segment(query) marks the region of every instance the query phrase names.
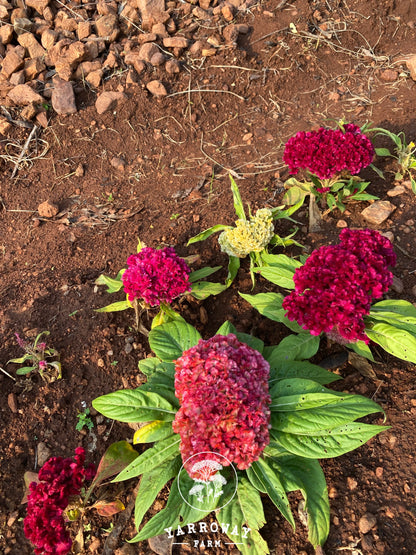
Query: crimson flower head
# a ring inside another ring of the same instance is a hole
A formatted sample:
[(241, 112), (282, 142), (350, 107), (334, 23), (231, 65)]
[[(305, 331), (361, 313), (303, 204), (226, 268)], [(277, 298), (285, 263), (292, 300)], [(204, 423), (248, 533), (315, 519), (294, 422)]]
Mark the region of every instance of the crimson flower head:
[(305, 169), (314, 174), (320, 179), (331, 179), (346, 170), (352, 175), (358, 174), (364, 168), (371, 164), (375, 151), (373, 145), (366, 135), (362, 133), (359, 127), (353, 124), (345, 124), (343, 129), (334, 130), (321, 127), (318, 131), (304, 132), (299, 132), (286, 143), (283, 158), (284, 162), (289, 166), (291, 174), (295, 174), (301, 169)]
[(389, 288), (394, 278), (388, 267), (396, 264), (396, 256), (390, 241), (375, 230), (354, 230), (344, 229), (340, 235), (341, 244), (333, 246), (323, 246), (312, 253), (303, 266), (297, 269), (294, 276), (295, 289), (284, 300), (282, 305), (286, 312), (287, 317), (315, 335), (325, 332), (332, 338), (341, 343), (351, 343), (361, 340), (369, 344), (365, 331), (364, 316), (369, 315), (372, 299), (381, 297)]
[[(245, 469), (258, 459), (269, 442), (270, 405), (271, 401), (268, 391), (269, 364), (258, 351), (239, 341), (233, 333), (226, 336), (217, 335), (207, 340), (200, 340), (198, 344), (184, 352), (176, 361), (175, 392), (181, 405), (173, 423), (173, 430), (181, 436), (180, 451), (187, 471), (191, 478), (206, 481), (210, 478), (198, 472), (196, 462), (204, 460), (204, 452), (217, 453), (217, 458), (210, 456), (213, 460), (225, 466), (223, 457), (241, 469)], [(191, 466), (186, 464), (189, 457), (193, 457)]]
[(189, 275), (191, 271), (185, 261), (176, 254), (174, 248), (166, 247), (162, 249), (155, 249), (146, 247), (136, 254), (130, 256), (127, 261), (127, 268), (122, 277), (124, 288), (130, 302), (142, 298), (149, 306), (157, 306), (163, 303), (169, 304), (178, 296), (191, 290), (191, 285), (189, 281)]
[(85, 451), (81, 446), (75, 449), (75, 462), (72, 458), (52, 457), (44, 464), (39, 473), (39, 483), (33, 482), (29, 485), (27, 515), (24, 521), (24, 534), (35, 545), (35, 555), (66, 555), (71, 550), (72, 542), (69, 532), (66, 528), (63, 513), (69, 503), (71, 496), (79, 496), (85, 481), (91, 480), (96, 472), (93, 464), (84, 469)]

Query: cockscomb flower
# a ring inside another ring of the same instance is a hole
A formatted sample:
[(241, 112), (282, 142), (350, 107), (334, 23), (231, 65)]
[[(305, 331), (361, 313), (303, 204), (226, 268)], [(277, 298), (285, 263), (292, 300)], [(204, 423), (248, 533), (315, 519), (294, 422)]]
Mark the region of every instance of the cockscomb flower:
[(365, 333), (364, 316), (369, 313), (372, 300), (380, 297), (387, 291), (393, 280), (392, 274), (387, 267), (395, 265), (396, 257), (390, 241), (374, 230), (345, 230), (340, 233), (341, 244), (334, 246), (323, 246), (312, 253), (303, 266), (297, 269), (294, 276), (295, 289), (284, 300), (282, 305), (288, 318), (295, 321), (314, 336), (324, 332), (339, 342), (350, 343), (361, 340), (369, 344), (369, 340)]
[[(202, 476), (195, 468), (195, 463), (206, 458), (204, 454), (193, 457), (200, 453), (212, 452), (218, 454), (216, 462), (226, 466), (223, 456), (240, 469), (245, 469), (258, 459), (269, 441), (270, 413), (269, 407), (271, 400), (268, 390), (269, 365), (259, 352), (239, 341), (233, 333), (226, 336), (217, 335), (207, 340), (200, 340), (198, 344), (186, 351), (176, 360), (175, 393), (181, 405), (173, 423), (173, 430), (181, 436), (180, 450), (184, 463), (192, 456), (192, 463), (184, 468), (193, 479), (208, 480), (207, 475)], [(215, 456), (210, 456), (215, 462)]]
[(191, 290), (191, 285), (189, 281), (189, 275), (191, 271), (185, 261), (176, 254), (174, 248), (166, 247), (162, 249), (154, 249), (146, 246), (138, 253), (130, 256), (127, 261), (127, 267), (122, 277), (124, 288), (130, 302), (142, 298), (149, 306), (157, 306), (163, 303), (169, 304), (178, 296)]
[(346, 170), (352, 175), (356, 175), (364, 168), (371, 164), (375, 151), (371, 142), (367, 136), (361, 132), (360, 128), (353, 124), (345, 124), (344, 130), (338, 129), (334, 130), (321, 127), (318, 131), (304, 132), (299, 132), (286, 143), (283, 158), (284, 162), (289, 166), (291, 174), (295, 174), (301, 169), (305, 169), (321, 179), (331, 179)]
[(230, 228), (222, 232), (218, 239), (222, 251), (231, 256), (243, 258), (252, 252), (260, 252), (268, 245), (274, 234), (273, 215), (271, 210), (264, 208), (257, 211), (254, 217), (247, 221), (240, 219), (236, 221), (236, 227)]
[(63, 513), (69, 503), (72, 496), (79, 496), (85, 481), (92, 480), (95, 470), (93, 464), (84, 469), (85, 451), (81, 446), (75, 450), (75, 462), (72, 458), (52, 457), (42, 467), (38, 475), (39, 483), (32, 482), (29, 487), (27, 515), (24, 521), (24, 531), (25, 535), (35, 547), (35, 555), (41, 555), (45, 554), (64, 555), (71, 551), (72, 543), (70, 535), (66, 527)]

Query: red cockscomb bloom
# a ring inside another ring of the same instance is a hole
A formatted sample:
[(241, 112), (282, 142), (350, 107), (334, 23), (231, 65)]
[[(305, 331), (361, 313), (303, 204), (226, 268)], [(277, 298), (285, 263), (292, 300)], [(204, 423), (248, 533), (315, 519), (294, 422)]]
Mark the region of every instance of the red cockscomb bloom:
[(318, 335), (323, 332), (340, 342), (350, 343), (361, 340), (369, 344), (369, 340), (365, 333), (364, 315), (368, 315), (373, 298), (379, 298), (387, 291), (394, 277), (387, 267), (396, 265), (396, 257), (390, 241), (375, 230), (344, 230), (340, 233), (341, 244), (334, 246), (323, 246), (312, 253), (303, 266), (297, 269), (294, 276), (295, 290), (285, 298), (282, 305), (288, 318), (296, 321), (313, 335)]
[(29, 487), (27, 515), (24, 521), (24, 533), (35, 547), (35, 555), (65, 555), (71, 550), (72, 542), (69, 532), (66, 528), (63, 513), (69, 502), (71, 496), (79, 496), (85, 480), (91, 480), (96, 472), (93, 464), (84, 469), (85, 451), (81, 446), (75, 450), (75, 462), (72, 458), (52, 457), (43, 466), (39, 473), (39, 483), (32, 482)]
[[(269, 365), (259, 352), (237, 340), (236, 335), (230, 334), (226, 336), (217, 335), (207, 340), (200, 340), (198, 344), (183, 353), (176, 363), (175, 391), (181, 405), (173, 423), (173, 430), (181, 436), (180, 451), (184, 462), (193, 455), (204, 452), (215, 452), (225, 457), (240, 469), (245, 469), (258, 459), (269, 441), (270, 404), (271, 400), (268, 390)], [(207, 480), (185, 465), (186, 469), (193, 479)], [(219, 463), (225, 466), (223, 457), (217, 457)], [(199, 458), (193, 457), (192, 467)], [(204, 459), (206, 455), (201, 455), (200, 460)]]
[(127, 268), (122, 277), (124, 288), (130, 301), (141, 298), (152, 307), (164, 303), (169, 304), (178, 296), (191, 290), (189, 279), (190, 269), (184, 260), (178, 256), (173, 248), (169, 247), (158, 249), (146, 247), (136, 254), (130, 256), (127, 261)]
[(351, 175), (357, 174), (372, 162), (375, 151), (373, 145), (366, 135), (362, 133), (359, 127), (353, 124), (345, 124), (344, 131), (340, 129), (336, 130), (321, 128), (317, 131), (305, 132), (299, 132), (286, 143), (283, 158), (284, 162), (289, 166), (291, 174), (295, 174), (301, 169), (305, 169), (314, 174), (320, 179), (329, 179), (335, 177), (345, 170), (349, 171)]

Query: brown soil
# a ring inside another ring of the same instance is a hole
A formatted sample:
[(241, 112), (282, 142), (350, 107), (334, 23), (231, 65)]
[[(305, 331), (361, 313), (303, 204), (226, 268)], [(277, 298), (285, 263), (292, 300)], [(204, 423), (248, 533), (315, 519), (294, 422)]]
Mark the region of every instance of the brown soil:
[[(94, 106), (96, 92), (86, 88), (77, 95), (78, 112), (70, 116), (51, 115), (49, 126), (29, 145), (26, 162), (12, 179), (14, 164), (6, 155), (18, 155), (31, 130), (14, 125), (0, 141), (0, 238), (1, 284), (0, 365), (15, 376), (15, 366), (6, 364), (10, 358), (21, 356), (13, 333), (31, 336), (42, 330), (50, 330), (50, 344), (60, 352), (64, 379), (48, 385), (36, 377), (14, 381), (0, 372), (2, 398), (0, 440), (0, 548), (4, 554), (22, 555), (33, 552), (22, 532), (23, 472), (35, 469), (37, 444), (44, 441), (53, 455), (71, 456), (78, 444), (88, 448), (88, 460), (96, 462), (111, 442), (132, 437), (132, 431), (125, 425), (103, 421), (95, 413), (93, 435), (76, 432), (77, 413), (99, 395), (140, 384), (136, 362), (150, 352), (146, 338), (133, 333), (131, 313), (99, 314), (93, 311), (113, 300), (93, 283), (101, 273), (115, 276), (136, 247), (138, 237), (149, 246), (172, 245), (180, 255), (200, 254), (198, 265), (226, 265), (228, 259), (220, 252), (215, 237), (202, 244), (185, 247), (190, 237), (216, 223), (233, 223), (234, 217), (228, 175), (232, 171), (250, 208), (279, 205), (287, 172), (281, 160), (284, 142), (296, 132), (344, 119), (362, 125), (366, 120), (395, 132), (404, 131), (409, 139), (416, 137), (416, 83), (410, 78), (403, 56), (416, 53), (416, 4), (410, 0), (295, 1), (285, 3), (268, 0), (237, 16), (238, 22), (250, 25), (250, 33), (239, 38), (238, 47), (220, 50), (216, 56), (200, 60), (183, 55), (181, 73), (172, 77), (157, 69), (137, 84), (126, 86), (123, 73), (105, 82), (101, 90), (124, 90), (128, 98), (113, 111), (98, 115)], [(331, 498), (331, 533), (324, 549), (330, 555), (342, 552), (392, 555), (416, 553), (416, 466), (414, 461), (416, 397), (413, 368), (377, 350), (376, 379), (364, 377), (345, 361), (336, 368), (345, 379), (339, 387), (374, 398), (384, 408), (391, 429), (351, 454), (323, 463)], [(251, 292), (246, 261), (234, 285), (225, 293), (202, 303), (182, 302), (180, 312), (208, 338), (226, 318), (233, 321), (239, 330), (256, 334), (271, 345), (287, 332), (259, 315), (238, 296), (238, 291)], [(369, 169), (363, 173), (372, 182), (367, 191), (393, 203), (397, 208), (379, 230), (393, 232), (398, 261), (394, 274), (403, 281), (403, 292), (392, 291), (390, 296), (415, 302), (416, 266), (415, 195), (409, 190), (391, 199), (386, 194), (393, 185), (391, 166), (380, 160), (375, 163), (386, 170), (384, 182)], [(274, 555), (314, 553), (300, 520), (295, 534), (271, 505), (266, 503), (267, 524), (262, 531)], [(302, 226), (296, 237), (308, 250), (337, 240), (341, 217), (352, 228), (366, 225), (360, 214), (366, 203), (349, 205), (346, 215), (336, 211), (326, 218), (321, 234), (308, 234), (306, 208), (296, 215)], [(96, 553), (101, 553), (112, 518), (93, 520), (86, 546), (95, 541)], [(143, 86), (152, 79), (163, 80), (171, 96), (157, 100)], [(59, 206), (60, 213), (52, 219), (38, 219), (37, 206), (48, 199)], [(368, 511), (377, 517), (377, 524), (364, 538), (359, 529), (359, 519)], [(329, 346), (316, 357), (317, 362), (343, 349)], [(133, 546), (131, 553), (150, 553), (147, 542)], [(115, 156), (126, 160), (124, 170), (110, 164)], [(384, 81), (383, 70), (395, 71), (393, 82)], [(277, 224), (277, 232), (283, 235), (293, 224)], [(255, 293), (271, 287), (259, 279)], [(125, 529), (123, 539), (134, 535), (133, 525)], [(377, 146), (388, 146), (384, 139), (376, 137)], [(77, 177), (75, 170), (81, 164), (85, 174)], [(298, 495), (293, 495), (293, 509), (297, 513)], [(200, 37), (212, 31), (198, 27)], [(209, 317), (201, 319), (201, 306)], [(232, 553), (224, 547), (214, 552)], [(225, 268), (217, 279), (225, 279)]]

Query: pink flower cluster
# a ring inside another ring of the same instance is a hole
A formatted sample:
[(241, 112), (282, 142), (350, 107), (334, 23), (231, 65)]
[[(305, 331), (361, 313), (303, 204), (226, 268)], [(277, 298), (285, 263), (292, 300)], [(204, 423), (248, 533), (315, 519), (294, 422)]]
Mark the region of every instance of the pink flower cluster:
[[(270, 404), (271, 400), (268, 390), (269, 365), (259, 352), (237, 340), (236, 335), (230, 334), (226, 336), (217, 335), (207, 340), (200, 340), (198, 344), (183, 353), (176, 363), (175, 391), (181, 406), (173, 423), (173, 430), (181, 436), (180, 451), (184, 462), (194, 455), (205, 452), (215, 452), (223, 457), (209, 457), (225, 466), (223, 456), (240, 469), (245, 469), (258, 459), (269, 441)], [(207, 480), (206, 474), (191, 470), (196, 461), (202, 460), (207, 456), (202, 454), (192, 458), (192, 464), (184, 466), (193, 479)]]
[(79, 446), (75, 451), (75, 462), (72, 458), (52, 457), (44, 464), (39, 473), (39, 483), (32, 482), (29, 487), (30, 492), (28, 496), (27, 516), (24, 520), (24, 534), (36, 547), (34, 551), (36, 555), (50, 554), (57, 555), (65, 555), (71, 550), (72, 542), (70, 535), (66, 528), (63, 513), (69, 503), (70, 497), (79, 495), (85, 480), (90, 480), (94, 477), (95, 469), (93, 465), (83, 469), (85, 458), (85, 450)]
[(146, 247), (136, 254), (130, 256), (127, 261), (127, 268), (122, 277), (125, 291), (131, 303), (134, 299), (143, 298), (146, 303), (152, 306), (160, 305), (162, 303), (170, 304), (172, 300), (182, 294), (191, 290), (191, 285), (189, 281), (190, 269), (184, 260), (177, 255), (172, 247), (166, 247), (162, 249), (155, 249)]
[(344, 229), (340, 235), (341, 244), (334, 246), (323, 246), (312, 253), (303, 266), (297, 269), (294, 276), (295, 290), (283, 300), (283, 306), (289, 319), (297, 321), (299, 325), (308, 330), (314, 335), (324, 332), (339, 342), (350, 343), (360, 340), (370, 343), (364, 332), (365, 326), (363, 319), (369, 312), (373, 298), (379, 298), (387, 291), (394, 277), (387, 267), (396, 265), (396, 257), (390, 241), (375, 230), (352, 230)]
[(329, 179), (338, 175), (345, 169), (353, 175), (357, 174), (372, 162), (375, 151), (373, 145), (366, 135), (362, 133), (359, 127), (353, 124), (345, 124), (343, 132), (340, 128), (336, 130), (321, 128), (317, 131), (305, 132), (299, 132), (286, 143), (283, 158), (284, 162), (289, 166), (291, 174), (295, 174), (301, 169), (305, 169), (321, 179)]

